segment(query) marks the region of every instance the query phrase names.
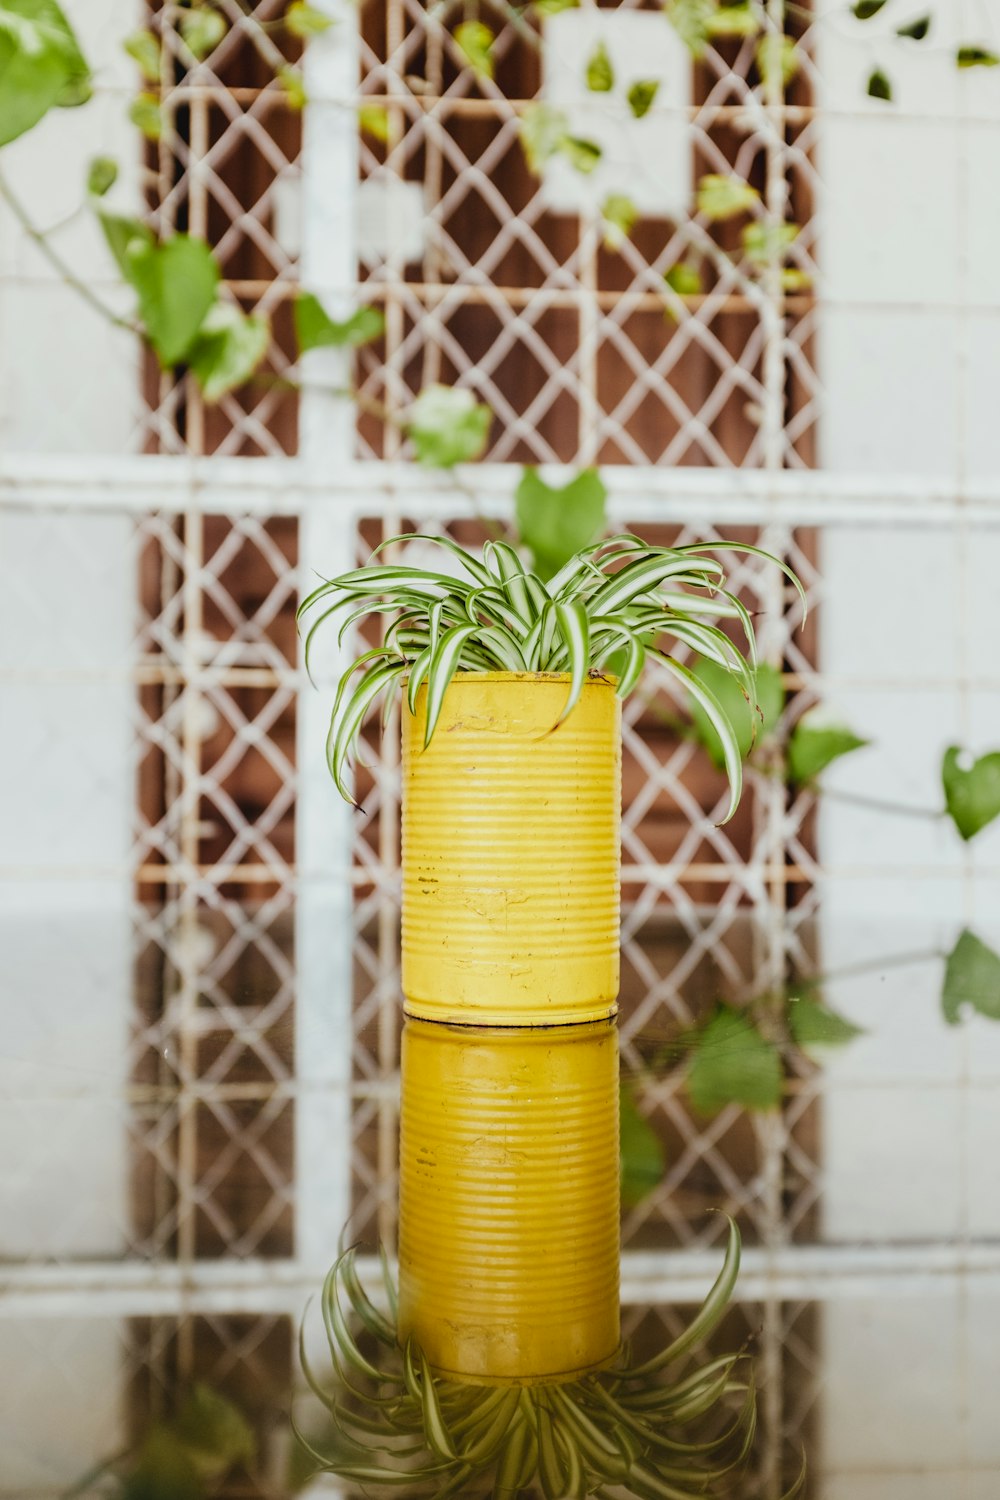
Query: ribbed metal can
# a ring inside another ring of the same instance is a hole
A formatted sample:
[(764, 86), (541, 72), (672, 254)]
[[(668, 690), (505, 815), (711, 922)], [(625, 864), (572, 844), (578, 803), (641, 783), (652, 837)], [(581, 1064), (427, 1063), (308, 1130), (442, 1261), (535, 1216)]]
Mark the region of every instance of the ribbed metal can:
[(399, 1215), (399, 1333), (419, 1345), (432, 1367), (448, 1378), (496, 1384), (567, 1380), (609, 1361), (619, 1346), (619, 1095), (617, 1034), (613, 1021), (544, 1029), (454, 1027), (409, 1020), (403, 1034)]
[(404, 704), (402, 744), (402, 985), (407, 1013), (431, 1020), (513, 1025), (566, 1024), (614, 1015), (619, 982), (621, 740), (620, 702), (609, 679), (588, 680), (573, 713), (555, 730), (570, 681), (564, 674), (460, 673), (451, 681), (431, 743), (425, 750), (426, 687), (422, 688), (412, 716)]

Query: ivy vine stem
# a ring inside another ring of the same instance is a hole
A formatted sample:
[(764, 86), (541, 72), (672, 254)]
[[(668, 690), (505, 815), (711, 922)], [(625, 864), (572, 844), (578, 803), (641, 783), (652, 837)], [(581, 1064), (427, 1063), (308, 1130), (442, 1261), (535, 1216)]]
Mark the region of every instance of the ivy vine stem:
[(815, 788), (824, 798), (898, 815), (937, 821), (945, 818), (949, 815), (945, 809), (931, 809), (869, 796), (862, 794), (824, 788)]
[(37, 246), (64, 283), (76, 293), (108, 322), (133, 333), (141, 331), (133, 321), (116, 313), (99, 298), (89, 285), (76, 274), (50, 242), (46, 233), (35, 224), (5, 177), (0, 172), (0, 196), (8, 206), (24, 232)]

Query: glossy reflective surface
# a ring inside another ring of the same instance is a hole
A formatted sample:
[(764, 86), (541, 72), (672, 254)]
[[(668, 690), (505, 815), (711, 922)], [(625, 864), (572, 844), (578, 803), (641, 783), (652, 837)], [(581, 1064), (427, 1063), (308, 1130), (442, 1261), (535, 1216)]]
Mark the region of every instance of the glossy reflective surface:
[[(289, 1405), (316, 1437), (319, 1414), (303, 1391), (296, 1344), (300, 1319), (334, 1255), (343, 1218), (360, 1244), (363, 1281), (377, 1288), (376, 1242), (396, 1248), (399, 1003), (359, 1006), (345, 1032), (343, 1005), (316, 1016), (295, 960), (291, 923), (281, 911), (229, 906), (226, 916), (200, 914), (187, 933), (188, 987), (163, 967), (155, 922), (90, 911), (11, 924), (3, 933), (9, 993), (1, 1053), (0, 1158), (3, 1184), (0, 1495), (58, 1496), (104, 1458), (127, 1451), (118, 1473), (172, 1473), (181, 1493), (282, 1496), (302, 1487), (326, 1491), (290, 1431)], [(760, 1387), (760, 1428), (749, 1470), (733, 1492), (749, 1500), (780, 1494), (807, 1455), (806, 1494), (818, 1500), (989, 1500), (1000, 1491), (995, 1394), (1000, 1385), (1000, 996), (989, 954), (1000, 948), (1000, 932), (935, 917), (866, 923), (862, 914), (784, 929), (785, 972), (814, 977), (769, 984), (767, 935), (733, 921), (716, 940), (709, 911), (683, 929), (645, 923), (642, 974), (625, 971), (619, 1028), (622, 1074), (622, 1329), (640, 1360), (681, 1331), (722, 1263), (726, 1209), (741, 1227), (745, 1253), (735, 1301), (711, 1348), (751, 1348)], [(320, 1363), (326, 1344), (313, 1307), (307, 1343)], [(121, 1494), (123, 1483), (105, 1474), (92, 1492)]]

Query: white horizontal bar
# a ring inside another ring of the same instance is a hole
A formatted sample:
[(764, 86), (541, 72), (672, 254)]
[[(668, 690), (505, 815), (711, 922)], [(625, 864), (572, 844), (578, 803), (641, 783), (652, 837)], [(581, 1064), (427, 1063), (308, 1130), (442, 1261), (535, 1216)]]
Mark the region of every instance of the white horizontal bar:
[[(282, 1312), (297, 1318), (321, 1285), (327, 1264), (307, 1265), (288, 1260), (200, 1261), (186, 1266), (122, 1262), (82, 1262), (60, 1266), (6, 1265), (0, 1275), (0, 1316), (138, 1316)], [(1000, 1290), (1000, 1243), (958, 1245), (931, 1243), (911, 1246), (827, 1245), (786, 1247), (773, 1252), (752, 1246), (744, 1251), (738, 1288), (739, 1300), (839, 1300), (948, 1294), (956, 1279), (970, 1277)], [(702, 1299), (721, 1268), (722, 1250), (627, 1252), (622, 1257), (622, 1302), (629, 1304), (694, 1303)], [(372, 1295), (377, 1295), (381, 1273), (376, 1257), (359, 1260), (359, 1270)]]
[[(345, 521), (368, 515), (445, 520), (458, 516), (510, 517), (519, 466), (499, 464), (470, 465), (447, 473), (428, 471), (412, 464), (357, 463), (335, 470), (294, 459), (187, 458), (183, 457), (8, 454), (0, 458), (0, 505), (28, 509), (65, 509), (120, 513), (178, 512), (193, 506), (208, 514), (253, 515), (300, 514), (317, 500), (341, 506)], [(945, 477), (851, 475), (809, 470), (770, 473), (763, 470), (610, 466), (603, 469), (613, 521), (731, 524), (951, 526), (960, 518), (978, 526), (1000, 528), (1000, 478), (962, 483)], [(563, 467), (545, 470), (555, 483), (564, 482), (575, 470)]]

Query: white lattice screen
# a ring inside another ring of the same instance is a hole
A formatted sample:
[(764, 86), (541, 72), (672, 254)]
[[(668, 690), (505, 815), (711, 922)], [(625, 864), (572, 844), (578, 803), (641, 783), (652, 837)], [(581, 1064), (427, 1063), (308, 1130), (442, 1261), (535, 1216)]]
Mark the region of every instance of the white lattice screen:
[[(29, 1410), (11, 1409), (12, 1493), (50, 1494), (71, 1478), (71, 1452), (100, 1452), (192, 1372), (268, 1391), (292, 1373), (294, 1320), (325, 1269), (345, 1218), (369, 1240), (394, 1238), (398, 1004), (398, 793), (393, 735), (371, 728), (360, 815), (338, 805), (321, 758), (336, 659), (320, 660), (316, 693), (301, 673), (292, 614), (304, 580), (364, 560), (373, 544), (406, 528), (481, 538), (485, 524), (509, 525), (520, 464), (604, 465), (613, 525), (688, 537), (745, 536), (784, 553), (805, 582), (812, 623), (774, 573), (740, 562), (735, 575), (788, 690), (787, 725), (818, 700), (864, 704), (920, 678), (911, 660), (841, 650), (855, 548), (882, 528), (886, 603), (872, 637), (917, 607), (892, 558), (904, 531), (929, 574), (942, 566), (941, 609), (965, 623), (925, 708), (970, 741), (993, 725), (996, 666), (970, 646), (991, 601), (968, 582), (996, 548), (1000, 498), (987, 458), (970, 466), (960, 432), (943, 460), (923, 458), (931, 420), (903, 422), (893, 465), (835, 435), (856, 432), (849, 316), (881, 329), (858, 381), (874, 384), (907, 309), (887, 290), (853, 291), (829, 211), (865, 154), (843, 157), (848, 129), (870, 125), (846, 42), (796, 9), (797, 75), (761, 84), (752, 41), (723, 41), (672, 77), (652, 116), (686, 132), (691, 177), (735, 173), (755, 183), (761, 224), (801, 223), (786, 264), (812, 280), (786, 293), (780, 259), (747, 260), (736, 234), (698, 214), (645, 219), (614, 249), (594, 206), (556, 212), (552, 185), (526, 169), (519, 124), (548, 87), (540, 21), (484, 4), (496, 33), (494, 81), (465, 69), (449, 33), (461, 7), (367, 0), (304, 51), (305, 114), (294, 109), (274, 71), (299, 62), (274, 22), (284, 6), (221, 0), (229, 31), (197, 66), (178, 36), (179, 8), (155, 10), (163, 43), (161, 141), (135, 151), (122, 188), (162, 231), (181, 226), (210, 239), (238, 305), (272, 318), (270, 359), (247, 389), (207, 408), (190, 377), (167, 377), (74, 299), (6, 213), (0, 220), (6, 433), (0, 464), (0, 666), (17, 724), (3, 758), (6, 846), (0, 881), (19, 1018), (3, 1115), (3, 1171), (14, 1207), (0, 1282), (11, 1370), (62, 1359), (67, 1442), (40, 1461)], [(1000, 876), (996, 854), (882, 848), (883, 833), (844, 835), (758, 769), (737, 823), (717, 829), (722, 782), (671, 724), (685, 709), (654, 675), (626, 712), (622, 1057), (636, 1074), (720, 994), (741, 1000), (833, 962), (850, 892), (910, 881), (927, 921), (987, 913)], [(862, 1253), (863, 1232), (840, 1235), (824, 1206), (824, 1160), (833, 1127), (818, 1070), (796, 1059), (780, 1114), (753, 1118), (731, 1105), (707, 1123), (687, 1104), (681, 1062), (646, 1079), (636, 1099), (667, 1148), (666, 1177), (623, 1220), (626, 1292), (654, 1325), (701, 1290), (721, 1231), (709, 1205), (736, 1213), (750, 1247), (745, 1322), (760, 1329), (768, 1384), (763, 1494), (777, 1481), (783, 1433), (802, 1434), (816, 1393), (813, 1285), (921, 1274), (904, 1252)], [(67, 148), (66, 120), (50, 120), (10, 154), (10, 181), (45, 222), (75, 205), (85, 157), (120, 140), (134, 77), (117, 44), (134, 20), (110, 4), (76, 17), (102, 70), (96, 102)], [(484, 462), (446, 475), (417, 469), (399, 422), (430, 381), (469, 388), (494, 413)], [(292, 389), (291, 297), (306, 286), (336, 315), (370, 302), (385, 310), (385, 335), (353, 356), (317, 351)], [(73, 221), (56, 238), (94, 292), (122, 306), (92, 224)], [(976, 305), (975, 266), (960, 289), (954, 403), (963, 422), (979, 397), (968, 308)], [(976, 161), (975, 102), (943, 105), (964, 173)], [(282, 1492), (282, 1437), (267, 1429), (258, 1492)], [(85, 1404), (87, 1370), (117, 1382), (99, 1420)], [(703, 290), (680, 299), (664, 273), (697, 259)], [(382, 111), (386, 142), (359, 127), (359, 106)]]

